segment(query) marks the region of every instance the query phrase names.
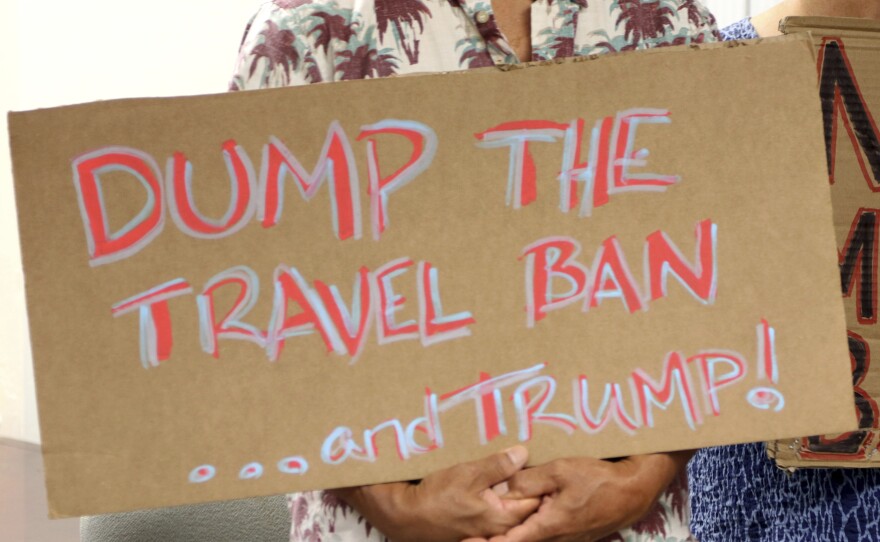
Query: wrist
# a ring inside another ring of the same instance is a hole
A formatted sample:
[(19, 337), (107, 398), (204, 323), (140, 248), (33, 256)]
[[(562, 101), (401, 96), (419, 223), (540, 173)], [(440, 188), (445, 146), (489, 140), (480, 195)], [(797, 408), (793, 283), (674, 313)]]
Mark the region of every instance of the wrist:
[(375, 528), (388, 538), (397, 542), (406, 542), (412, 539), (411, 535), (413, 524), (413, 507), (406, 504), (407, 494), (413, 486), (405, 482), (337, 489), (331, 491), (337, 496), (346, 502)]
[(631, 461), (634, 465), (632, 476), (629, 477), (628, 482), (631, 486), (650, 495), (653, 503), (668, 487), (685, 467), (696, 450), (683, 451), (664, 453), (659, 453), (629, 457), (626, 461)]

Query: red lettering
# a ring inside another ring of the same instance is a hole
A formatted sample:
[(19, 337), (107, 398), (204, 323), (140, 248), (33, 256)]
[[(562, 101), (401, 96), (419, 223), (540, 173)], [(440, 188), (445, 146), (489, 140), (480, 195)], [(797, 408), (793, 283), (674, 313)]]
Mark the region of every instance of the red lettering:
[(628, 414), (623, 405), (623, 393), (619, 383), (609, 383), (605, 385), (603, 398), (595, 416), (589, 405), (589, 379), (581, 374), (575, 387), (575, 409), (576, 419), (581, 429), (588, 433), (595, 433), (603, 429), (608, 423), (613, 418), (624, 431), (632, 433), (641, 426), (640, 422)]
[(667, 357), (664, 363), (664, 371), (660, 385), (651, 379), (642, 369), (636, 369), (632, 375), (632, 381), (639, 401), (641, 418), (647, 427), (655, 427), (651, 405), (656, 405), (665, 410), (672, 402), (677, 394), (682, 404), (688, 425), (692, 428), (697, 424), (702, 423), (702, 415), (694, 400), (688, 371), (681, 355), (676, 352), (672, 352)]
[(510, 147), (511, 157), (511, 164), (508, 181), (508, 204), (517, 209), (528, 205), (537, 199), (537, 172), (533, 157), (529, 148), (530, 142), (552, 142), (563, 136), (567, 126), (563, 124), (545, 120), (525, 120), (504, 123), (474, 136), (482, 142), (480, 146), (489, 147)]
[[(698, 363), (702, 377), (703, 387), (705, 394), (708, 399), (710, 410), (713, 416), (720, 416), (720, 404), (718, 396), (718, 392), (744, 379), (746, 375), (746, 362), (737, 354), (733, 352), (705, 352), (687, 359), (688, 364), (695, 362)], [(726, 373), (719, 375), (716, 367), (719, 363), (729, 366), (730, 370)]]
[(470, 335), (469, 327), (477, 322), (469, 312), (462, 312), (450, 315), (444, 315), (439, 291), (437, 270), (429, 262), (420, 262), (418, 266), (418, 273), (420, 304), (419, 302), (420, 311), (419, 326), (423, 344), (428, 345), (444, 340)]
[(643, 123), (670, 123), (669, 112), (662, 110), (635, 109), (618, 114), (615, 125), (616, 135), (616, 143), (613, 166), (614, 190), (662, 190), (679, 180), (677, 176), (660, 175), (652, 173), (634, 174), (629, 171), (629, 167), (636, 167), (645, 166), (647, 154), (644, 150), (640, 151), (635, 151), (635, 137), (638, 126)]
[(399, 324), (394, 321), (394, 314), (402, 308), (406, 301), (404, 297), (395, 293), (391, 281), (396, 277), (406, 272), (415, 263), (411, 260), (403, 258), (390, 262), (374, 272), (375, 286), (379, 294), (377, 310), (379, 340), (380, 344), (411, 338), (418, 336), (418, 323), (414, 321), (409, 321)]
[[(270, 360), (276, 361), (281, 354), (286, 338), (313, 333), (316, 328), (319, 332), (329, 353), (333, 349), (333, 341), (330, 335), (334, 330), (330, 330), (324, 327), (317, 314), (314, 305), (319, 305), (320, 301), (316, 296), (311, 294), (303, 279), (295, 268), (288, 268), (281, 266), (275, 272), (275, 296), (267, 340), (267, 350)], [(291, 305), (297, 305), (300, 310), (295, 314), (289, 316), (289, 309)]]
[(334, 121), (329, 127), (327, 137), (316, 166), (309, 174), (287, 148), (276, 138), (272, 137), (264, 148), (263, 161), (260, 177), (261, 198), (259, 212), (263, 227), (268, 228), (277, 224), (283, 209), (283, 181), (286, 173), (292, 174), (299, 190), (305, 200), (311, 200), (325, 180), (329, 178), (331, 197), (334, 215), (334, 229), (339, 239), (361, 238), (361, 223), (358, 179), (356, 165), (349, 142), (339, 123)]
[[(266, 343), (266, 334), (239, 320), (250, 311), (256, 302), (259, 289), (259, 282), (254, 272), (245, 266), (241, 266), (224, 271), (211, 279), (197, 298), (200, 320), (202, 349), (206, 352), (219, 359), (218, 339), (222, 338), (244, 340), (252, 342), (264, 348)], [(220, 321), (216, 320), (214, 297), (216, 291), (227, 287), (238, 287), (238, 295), (233, 305)]]
[(593, 282), (588, 299), (589, 307), (597, 307), (605, 298), (620, 298), (629, 312), (633, 313), (643, 308), (642, 299), (636, 287), (627, 263), (615, 236), (612, 237), (603, 242), (601, 248), (597, 254), (593, 265)]
[[(527, 259), (526, 278), (527, 312), (528, 324), (531, 328), (534, 323), (543, 319), (549, 311), (564, 307), (576, 301), (585, 294), (589, 270), (574, 260), (580, 252), (580, 246), (575, 240), (568, 238), (554, 237), (544, 239), (525, 248), (523, 254)], [(554, 279), (562, 280), (569, 286), (565, 293), (556, 293), (553, 287)]]
[(576, 119), (570, 123), (566, 130), (564, 146), (563, 163), (559, 177), (561, 193), (560, 202), (560, 209), (566, 212), (573, 210), (577, 205), (579, 178), (587, 172), (587, 163), (582, 160), (581, 155), (584, 127), (584, 119)]
[(695, 298), (706, 303), (714, 303), (717, 288), (716, 273), (716, 254), (717, 226), (709, 220), (704, 220), (697, 224), (696, 235), (696, 253), (693, 265), (689, 264), (664, 232), (658, 230), (647, 237), (646, 248), (646, 257), (648, 268), (650, 300), (654, 300), (667, 296), (667, 277), (670, 271)]
[(116, 304), (111, 309), (113, 316), (117, 317), (137, 310), (139, 314), (140, 344), (140, 354), (142, 365), (146, 368), (151, 366), (156, 367), (161, 362), (169, 359), (173, 344), (173, 338), (171, 320), (167, 300), (184, 295), (190, 294), (192, 290), (189, 284), (182, 279), (176, 279), (165, 283)]
[(195, 208), (192, 190), (192, 165), (183, 153), (175, 152), (172, 161), (172, 172), (168, 191), (172, 216), (180, 229), (187, 234), (197, 238), (221, 238), (232, 234), (244, 227), (254, 214), (255, 207), (252, 195), (256, 186), (252, 165), (244, 150), (233, 139), (223, 143), (223, 154), (227, 164), (231, 184), (230, 203), (226, 216), (219, 220), (211, 220), (201, 215)]
[[(163, 190), (159, 169), (152, 157), (135, 149), (120, 147), (109, 147), (82, 156), (73, 161), (74, 183), (77, 190), (82, 220), (84, 224), (91, 265), (95, 266), (123, 259), (141, 250), (156, 236), (161, 232), (164, 224)], [(125, 172), (140, 183), (146, 191), (146, 203), (139, 213), (117, 232), (110, 232), (100, 179), (101, 175), (111, 172)]]
[(581, 206), (583, 214), (588, 216), (593, 209), (603, 206), (609, 202), (609, 184), (611, 135), (614, 127), (614, 117), (606, 117), (596, 122), (591, 141), (591, 147), (590, 162), (594, 167), (591, 181), (593, 186), (588, 186), (584, 193), (585, 202)]
[(358, 141), (365, 138), (381, 134), (394, 134), (407, 138), (413, 147), (409, 161), (387, 177), (381, 177), (375, 139), (367, 140), (367, 151), (370, 183), (369, 188), (372, 215), (374, 238), (378, 240), (386, 228), (387, 218), (387, 201), (389, 194), (407, 184), (430, 165), (437, 148), (436, 134), (430, 128), (423, 124), (410, 121), (391, 121), (387, 120), (364, 128), (358, 137)]
[(334, 327), (339, 332), (339, 336), (345, 347), (345, 352), (354, 359), (360, 354), (365, 343), (366, 333), (369, 326), (372, 303), (369, 275), (369, 270), (363, 266), (359, 271), (356, 281), (350, 310), (346, 309), (336, 286), (328, 286), (320, 280), (314, 281), (315, 290), (320, 298)]
[[(526, 442), (532, 438), (534, 423), (540, 423), (550, 425), (561, 429), (569, 435), (578, 427), (574, 420), (570, 415), (558, 413), (546, 413), (545, 411), (555, 394), (556, 382), (553, 377), (544, 375), (537, 377), (520, 385), (514, 393), (512, 399), (516, 408), (517, 416), (519, 423), (519, 439)], [(530, 390), (538, 388), (538, 393), (532, 397)]]

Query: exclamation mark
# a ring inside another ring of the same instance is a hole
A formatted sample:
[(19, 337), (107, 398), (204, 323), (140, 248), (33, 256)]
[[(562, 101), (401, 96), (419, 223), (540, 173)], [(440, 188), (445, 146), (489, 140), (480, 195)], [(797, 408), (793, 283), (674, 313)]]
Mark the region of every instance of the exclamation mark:
[[(766, 319), (762, 319), (761, 323), (757, 327), (757, 349), (758, 381), (768, 381), (772, 384), (779, 384), (779, 370), (775, 347), (775, 329), (769, 325)], [(781, 411), (785, 405), (784, 395), (774, 387), (760, 386), (751, 390), (747, 396), (747, 400), (753, 407), (763, 410)]]

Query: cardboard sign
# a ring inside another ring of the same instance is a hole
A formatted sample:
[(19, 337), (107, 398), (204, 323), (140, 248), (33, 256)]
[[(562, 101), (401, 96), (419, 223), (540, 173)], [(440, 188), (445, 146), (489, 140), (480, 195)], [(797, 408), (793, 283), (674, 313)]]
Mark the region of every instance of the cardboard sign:
[(818, 52), (818, 70), (824, 122), (824, 129), (838, 247), (841, 284), (845, 306), (854, 395), (860, 430), (852, 433), (797, 438), (770, 443), (769, 451), (782, 467), (880, 467), (880, 411), (877, 401), (880, 396), (880, 365), (871, 360), (880, 350), (880, 329), (878, 325), (878, 241), (880, 233), (880, 133), (877, 120), (880, 116), (880, 23), (857, 19), (787, 18), (781, 26), (786, 33), (811, 32)]
[(53, 515), (80, 515), (421, 477), (430, 471), (527, 441), (535, 464), (571, 454), (607, 457), (854, 429), (850, 376), (812, 51), (808, 39), (796, 38), (759, 46), (674, 50), (536, 67), (369, 81), (189, 98), (128, 100), (11, 114), (10, 127), (48, 487)]

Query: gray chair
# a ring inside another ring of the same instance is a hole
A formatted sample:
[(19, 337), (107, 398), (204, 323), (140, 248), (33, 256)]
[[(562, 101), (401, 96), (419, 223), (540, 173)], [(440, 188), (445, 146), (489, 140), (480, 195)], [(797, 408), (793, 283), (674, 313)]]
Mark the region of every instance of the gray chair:
[(291, 520), (287, 505), (286, 496), (278, 496), (149, 510), (125, 513), (86, 517), (81, 518), (80, 529), (81, 542), (288, 542)]

